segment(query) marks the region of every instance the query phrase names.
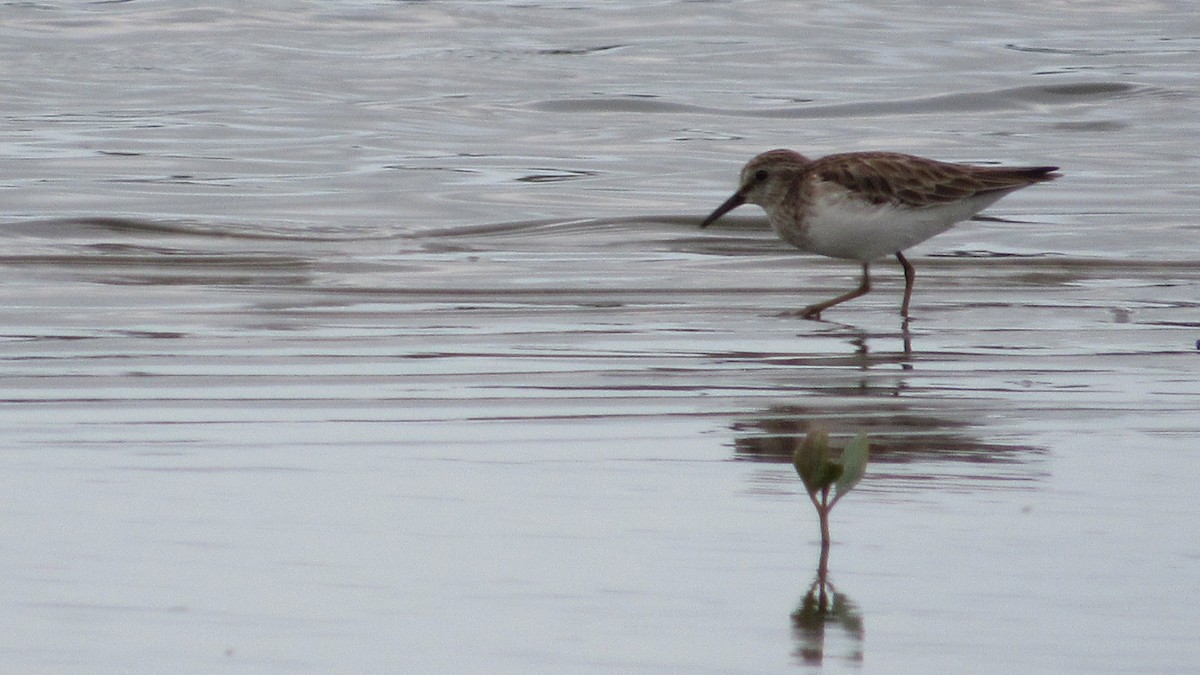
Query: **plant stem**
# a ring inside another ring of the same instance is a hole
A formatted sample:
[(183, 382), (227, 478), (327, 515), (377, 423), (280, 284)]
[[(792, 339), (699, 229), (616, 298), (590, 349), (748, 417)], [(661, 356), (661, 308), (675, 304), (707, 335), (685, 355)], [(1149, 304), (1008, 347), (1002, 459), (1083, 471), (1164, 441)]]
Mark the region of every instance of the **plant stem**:
[(818, 570), (818, 578), (824, 580), (828, 569), (828, 563), (831, 546), (831, 539), (829, 527), (829, 512), (826, 508), (819, 511), (819, 516), (821, 531), (821, 549)]
[(824, 487), (821, 492), (820, 505), (818, 509), (821, 531), (822, 545), (827, 548), (830, 544), (829, 514), (832, 509), (833, 504), (829, 502), (829, 487)]
[(818, 579), (824, 582), (828, 569), (828, 562), (831, 545), (831, 538), (829, 520), (829, 515), (833, 505), (828, 501), (829, 493), (829, 488), (825, 487), (821, 492), (820, 504), (817, 509), (818, 513), (821, 533), (821, 550), (818, 569)]

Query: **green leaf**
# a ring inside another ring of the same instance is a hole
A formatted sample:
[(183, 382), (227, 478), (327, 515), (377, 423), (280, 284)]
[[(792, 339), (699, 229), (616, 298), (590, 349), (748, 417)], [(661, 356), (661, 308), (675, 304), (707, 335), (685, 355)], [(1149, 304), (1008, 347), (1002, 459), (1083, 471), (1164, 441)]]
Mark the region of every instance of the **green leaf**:
[(840, 474), (840, 467), (828, 461), (828, 434), (823, 431), (810, 431), (805, 437), (803, 441), (796, 444), (793, 456), (793, 465), (809, 493), (813, 494), (832, 485)]
[(834, 486), (834, 501), (854, 488), (863, 477), (865, 473), (869, 458), (869, 442), (865, 433), (861, 432), (844, 448), (841, 459), (842, 471)]
[(843, 470), (842, 466), (833, 462), (827, 462), (823, 468), (823, 474), (820, 483), (822, 489), (830, 487), (836, 481), (841, 477)]

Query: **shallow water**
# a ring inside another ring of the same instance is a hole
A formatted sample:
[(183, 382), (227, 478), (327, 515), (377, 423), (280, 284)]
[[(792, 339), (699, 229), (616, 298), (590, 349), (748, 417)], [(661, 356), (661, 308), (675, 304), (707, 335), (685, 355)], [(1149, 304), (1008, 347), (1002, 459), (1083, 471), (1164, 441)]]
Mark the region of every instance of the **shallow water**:
[[(1196, 665), (1200, 542), (1194, 535), (1200, 293), (1195, 76), (1200, 23), (1187, 3), (909, 6), (777, 3), (370, 3), (179, 5), (152, 2), (2, 7), (3, 188), (0, 446), (1, 521), (0, 660), (15, 672), (447, 672), (775, 672), (811, 668), (889, 672), (1186, 672)], [(896, 316), (903, 281), (895, 264), (877, 264), (875, 292), (811, 322), (778, 315), (854, 286), (854, 265), (794, 253), (776, 241), (750, 206), (702, 232), (697, 221), (727, 196), (743, 160), (771, 146), (812, 153), (891, 148), (951, 160), (1062, 165), (1063, 179), (1024, 191), (911, 252), (918, 275), (910, 326)], [(864, 482), (833, 512), (832, 582), (857, 621), (806, 632), (789, 618), (814, 577), (817, 523), (787, 458), (795, 437), (814, 427), (871, 434), (873, 457)]]

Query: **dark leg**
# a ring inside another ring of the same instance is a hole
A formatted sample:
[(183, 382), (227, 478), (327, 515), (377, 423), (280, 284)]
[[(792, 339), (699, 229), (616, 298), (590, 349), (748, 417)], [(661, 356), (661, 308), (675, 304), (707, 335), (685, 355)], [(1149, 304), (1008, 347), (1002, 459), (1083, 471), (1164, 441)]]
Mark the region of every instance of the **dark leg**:
[(903, 301), (901, 311), (901, 315), (906, 318), (908, 317), (908, 312), (911, 296), (915, 281), (915, 269), (907, 260), (900, 251), (895, 254), (903, 269), (906, 283)]
[(827, 301), (808, 306), (800, 311), (800, 316), (807, 319), (819, 319), (822, 311), (828, 308), (841, 303), (864, 295), (870, 291), (869, 270), (869, 263), (863, 263), (863, 274), (860, 286), (856, 289)]

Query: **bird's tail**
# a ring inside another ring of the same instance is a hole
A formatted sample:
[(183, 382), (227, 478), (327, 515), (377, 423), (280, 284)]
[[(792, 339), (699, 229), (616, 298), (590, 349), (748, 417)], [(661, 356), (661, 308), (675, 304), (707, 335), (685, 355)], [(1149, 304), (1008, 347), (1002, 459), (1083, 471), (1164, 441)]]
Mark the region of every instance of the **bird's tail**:
[(1040, 166), (1038, 167), (1023, 167), (1000, 169), (1005, 173), (1012, 175), (1015, 178), (1022, 178), (1031, 183), (1047, 181), (1055, 179), (1063, 175), (1057, 172), (1060, 167), (1054, 166)]

